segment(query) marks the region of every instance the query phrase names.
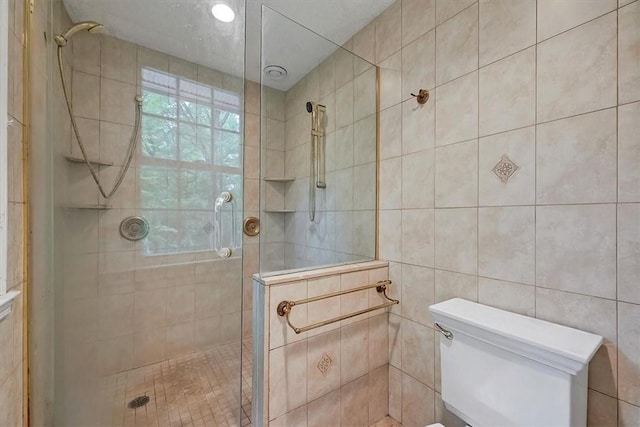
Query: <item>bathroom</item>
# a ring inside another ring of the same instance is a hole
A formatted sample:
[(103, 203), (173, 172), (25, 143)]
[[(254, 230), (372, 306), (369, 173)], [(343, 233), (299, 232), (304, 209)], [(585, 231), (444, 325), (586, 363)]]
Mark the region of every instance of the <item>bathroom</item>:
[[(572, 425), (640, 427), (640, 0), (209, 0), (0, 0), (0, 426), (377, 426), (556, 425), (534, 417), (511, 422), (480, 422), (451, 395), (450, 352), (465, 334), (443, 314), (443, 307), (496, 308), (513, 325), (532, 318), (597, 341), (585, 360), (579, 415)], [(514, 388), (491, 406), (493, 418), (522, 387), (513, 375)], [(501, 368), (487, 369), (489, 377), (509, 378)]]

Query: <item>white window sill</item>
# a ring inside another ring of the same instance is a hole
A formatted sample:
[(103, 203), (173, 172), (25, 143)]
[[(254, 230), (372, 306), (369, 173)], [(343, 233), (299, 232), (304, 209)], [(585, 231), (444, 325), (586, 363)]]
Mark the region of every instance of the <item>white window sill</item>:
[(0, 296), (0, 322), (11, 313), (12, 305), (13, 300), (19, 295), (19, 291), (12, 291)]

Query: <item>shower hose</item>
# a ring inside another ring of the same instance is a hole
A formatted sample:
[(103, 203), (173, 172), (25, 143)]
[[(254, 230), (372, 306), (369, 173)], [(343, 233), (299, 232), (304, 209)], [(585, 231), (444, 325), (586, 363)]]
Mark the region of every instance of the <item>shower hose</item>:
[(142, 98), (139, 94), (134, 98), (136, 105), (135, 125), (133, 134), (130, 141), (125, 163), (119, 173), (111, 190), (107, 192), (104, 188), (101, 182), (97, 172), (88, 157), (86, 149), (81, 137), (73, 112), (73, 108), (69, 96), (62, 58), (62, 46), (58, 46), (57, 51), (57, 58), (61, 80), (63, 92), (72, 127), (85, 164), (88, 169), (102, 196), (106, 199), (111, 198), (116, 192), (122, 183), (132, 162), (140, 131)]

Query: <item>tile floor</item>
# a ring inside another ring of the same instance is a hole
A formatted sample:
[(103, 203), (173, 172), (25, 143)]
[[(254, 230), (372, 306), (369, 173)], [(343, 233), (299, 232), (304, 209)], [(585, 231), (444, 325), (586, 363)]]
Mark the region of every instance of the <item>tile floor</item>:
[(389, 416), (387, 416), (371, 426), (369, 427), (402, 427), (402, 424), (397, 421)]
[[(110, 376), (104, 379), (100, 425), (118, 427), (214, 427), (251, 427), (251, 341), (246, 339), (242, 346), (242, 353), (239, 343), (229, 344), (139, 368)], [(400, 423), (389, 416), (375, 423), (372, 427), (403, 427)], [(149, 396), (149, 403), (137, 409), (131, 409), (127, 406), (130, 401), (139, 396)], [(241, 412), (238, 414), (239, 386), (239, 379), (238, 375), (242, 357), (242, 399)]]
[[(245, 427), (250, 426), (251, 400), (251, 343), (248, 339), (241, 347), (238, 343), (229, 344), (110, 376), (104, 379), (100, 426), (149, 426), (160, 427), (195, 426)], [(150, 399), (149, 403), (137, 409), (131, 409), (126, 406), (134, 398), (147, 395)], [(241, 359), (242, 357), (242, 405), (239, 404), (240, 388), (240, 380), (239, 376)]]

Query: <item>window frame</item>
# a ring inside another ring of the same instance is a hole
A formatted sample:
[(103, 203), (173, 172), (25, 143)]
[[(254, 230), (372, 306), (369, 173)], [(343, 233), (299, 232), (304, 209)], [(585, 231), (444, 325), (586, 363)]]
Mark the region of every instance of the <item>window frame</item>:
[(8, 146), (8, 77), (9, 73), (8, 66), (9, 15), (8, 2), (0, 0), (0, 52), (4, 52), (0, 56), (0, 322), (11, 313), (13, 299), (20, 293), (16, 291), (7, 292), (8, 284), (8, 188), (8, 157), (9, 153)]
[[(165, 91), (157, 87), (153, 82), (147, 87), (143, 76), (141, 83), (141, 92), (144, 98), (145, 91), (172, 98), (176, 105), (176, 117), (158, 115), (158, 114), (141, 110), (142, 120), (146, 117), (174, 122), (176, 131), (175, 158), (152, 157), (144, 155), (142, 148), (140, 149), (139, 172), (146, 166), (155, 166), (176, 170), (179, 189), (183, 185), (182, 178), (182, 171), (204, 171), (216, 174), (215, 182), (219, 183), (222, 175), (237, 175), (240, 179), (240, 185), (243, 186), (243, 120), (242, 107), (240, 94), (207, 83), (195, 81), (186, 77), (150, 67), (144, 67), (143, 71), (165, 75), (170, 78), (175, 79), (175, 93)], [(181, 159), (181, 147), (180, 128), (186, 124), (193, 125), (196, 130), (201, 127), (208, 127), (211, 137), (211, 162), (190, 161)], [(240, 157), (237, 166), (230, 166), (216, 163), (216, 136), (222, 133), (236, 134), (239, 139), (238, 153)], [(181, 100), (206, 106), (211, 109), (211, 124), (201, 124), (197, 119), (192, 122), (181, 117)], [(182, 93), (181, 85), (182, 81), (195, 84), (207, 86), (211, 91), (211, 99), (209, 103), (200, 99)], [(142, 254), (147, 257), (180, 255), (214, 251), (213, 247), (200, 249), (189, 248), (160, 251), (156, 253), (148, 252), (142, 245)], [(217, 122), (216, 114), (219, 110), (225, 112), (238, 115), (240, 121), (238, 131), (222, 128)], [(141, 210), (157, 211), (210, 212), (213, 216), (213, 208), (187, 208), (182, 206), (180, 196), (177, 207), (168, 208), (140, 206)], [(236, 106), (215, 100), (215, 92), (221, 92), (238, 97), (239, 104)], [(142, 185), (137, 192), (142, 193)], [(219, 188), (219, 193), (224, 190)]]
[(8, 2), (0, 2), (0, 52), (4, 52), (0, 57), (0, 295), (5, 295), (8, 286), (7, 269), (8, 241), (7, 236), (8, 218), (8, 124), (8, 37), (9, 33), (8, 18)]

